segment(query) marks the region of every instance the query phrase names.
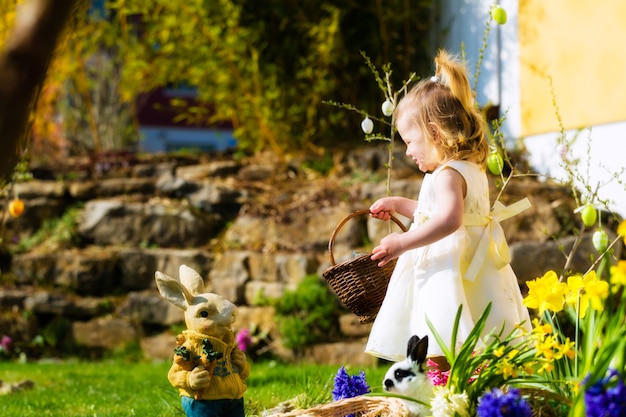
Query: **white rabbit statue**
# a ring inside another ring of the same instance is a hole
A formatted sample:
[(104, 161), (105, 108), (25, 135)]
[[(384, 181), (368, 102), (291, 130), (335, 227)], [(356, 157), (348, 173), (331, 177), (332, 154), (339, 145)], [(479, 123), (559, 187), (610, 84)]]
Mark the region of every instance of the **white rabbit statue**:
[(233, 303), (216, 294), (206, 292), (203, 279), (196, 271), (185, 265), (179, 267), (179, 280), (158, 271), (154, 274), (159, 292), (166, 299), (183, 310), (187, 329), (176, 337), (177, 346), (174, 350), (173, 364), (168, 373), (168, 379), (173, 386), (179, 389), (183, 408), (187, 417), (245, 417), (243, 396), (247, 387), (245, 381), (249, 374), (250, 368), (245, 355), (236, 345), (232, 325), (236, 317), (237, 309)]

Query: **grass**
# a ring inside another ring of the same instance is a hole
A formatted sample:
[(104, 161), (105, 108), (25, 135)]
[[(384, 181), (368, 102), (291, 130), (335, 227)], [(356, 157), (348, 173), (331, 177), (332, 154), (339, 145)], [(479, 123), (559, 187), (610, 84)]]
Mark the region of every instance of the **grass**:
[[(106, 417), (119, 416), (184, 417), (177, 391), (168, 382), (167, 375), (170, 365), (169, 361), (160, 363), (113, 361), (91, 362), (75, 361), (49, 362), (30, 363), (0, 362), (0, 379), (5, 383), (15, 383), (28, 379), (35, 383), (34, 389), (0, 396), (0, 415), (21, 417), (48, 416), (75, 417), (79, 416)], [(245, 400), (247, 417), (260, 416), (266, 410), (274, 407), (281, 402), (291, 399), (300, 408), (307, 408), (313, 405), (330, 401), (334, 378), (339, 366), (307, 364), (289, 365), (271, 361), (252, 364)], [(381, 391), (381, 383), (386, 367), (346, 368), (351, 375), (361, 370), (365, 371), (367, 381), (374, 391)]]

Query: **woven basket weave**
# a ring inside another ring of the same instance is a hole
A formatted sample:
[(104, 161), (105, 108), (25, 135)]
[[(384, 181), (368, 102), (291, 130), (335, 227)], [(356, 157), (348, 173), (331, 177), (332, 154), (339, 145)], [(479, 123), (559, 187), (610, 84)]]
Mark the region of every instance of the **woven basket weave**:
[(409, 413), (408, 409), (399, 399), (390, 397), (360, 396), (344, 399), (302, 410), (295, 410), (283, 413), (275, 414), (271, 414), (271, 417), (343, 417), (349, 415), (356, 415), (360, 417), (408, 417)]
[[(370, 259), (371, 254), (364, 254), (336, 265), (333, 253), (334, 241), (338, 232), (348, 220), (360, 215), (369, 214), (369, 210), (363, 209), (354, 212), (344, 218), (336, 227), (329, 241), (330, 266), (322, 275), (343, 304), (359, 318), (360, 323), (364, 324), (373, 322), (384, 299), (391, 275), (396, 264), (396, 259), (382, 267), (378, 267), (377, 262)], [(393, 216), (391, 218), (405, 233), (407, 229), (401, 221)]]

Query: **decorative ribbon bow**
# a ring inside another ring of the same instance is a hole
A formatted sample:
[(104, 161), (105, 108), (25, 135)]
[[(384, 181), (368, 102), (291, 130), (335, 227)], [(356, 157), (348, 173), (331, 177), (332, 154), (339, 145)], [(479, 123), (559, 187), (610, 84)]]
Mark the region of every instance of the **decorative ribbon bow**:
[(531, 207), (531, 204), (527, 197), (508, 206), (504, 206), (501, 202), (496, 201), (490, 215), (486, 216), (472, 215), (465, 216), (465, 226), (485, 226), (483, 232), (470, 263), (464, 276), (465, 279), (473, 282), (485, 259), (490, 248), (491, 243), (493, 240), (496, 266), (499, 269), (509, 264), (511, 259), (509, 249), (500, 221), (507, 219), (516, 215)]

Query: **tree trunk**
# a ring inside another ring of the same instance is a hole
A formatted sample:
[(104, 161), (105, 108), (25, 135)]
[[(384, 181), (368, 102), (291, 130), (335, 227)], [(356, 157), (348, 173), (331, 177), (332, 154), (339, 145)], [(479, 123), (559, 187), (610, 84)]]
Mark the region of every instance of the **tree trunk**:
[(0, 180), (9, 180), (15, 166), (19, 159), (19, 153), (24, 147), (28, 132), (28, 124), (30, 112), (35, 104), (38, 92), (42, 85), (56, 46), (72, 13), (83, 0), (27, 0), (18, 6), (15, 24), (0, 55)]

